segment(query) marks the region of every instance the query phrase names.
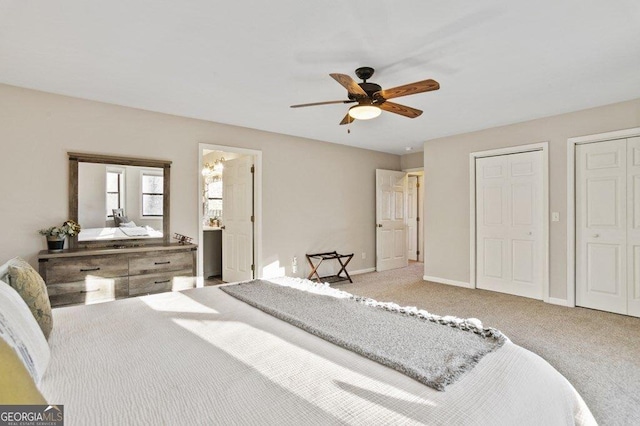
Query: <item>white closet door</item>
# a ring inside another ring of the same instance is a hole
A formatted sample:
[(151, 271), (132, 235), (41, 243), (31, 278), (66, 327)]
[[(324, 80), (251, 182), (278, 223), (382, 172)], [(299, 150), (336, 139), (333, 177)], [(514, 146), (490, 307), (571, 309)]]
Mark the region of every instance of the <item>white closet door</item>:
[(640, 137), (635, 137), (627, 140), (627, 216), (628, 220), (627, 233), (627, 314), (640, 317)]
[(627, 313), (627, 167), (627, 151), (626, 140), (616, 140), (576, 146), (576, 305), (623, 314)]
[(543, 299), (543, 265), (542, 168), (542, 151), (534, 151), (500, 156), (480, 158), (476, 159), (476, 221), (477, 287), (532, 298)]

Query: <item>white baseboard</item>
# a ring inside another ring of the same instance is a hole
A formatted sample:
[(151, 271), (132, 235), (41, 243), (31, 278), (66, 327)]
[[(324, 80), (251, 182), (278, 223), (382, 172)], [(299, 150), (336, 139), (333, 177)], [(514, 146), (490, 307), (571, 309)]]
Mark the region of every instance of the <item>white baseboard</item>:
[(371, 268), (367, 268), (359, 270), (349, 272), (350, 275), (357, 275), (366, 273), (375, 272), (376, 270), (375, 266)]
[[(428, 281), (450, 285), (452, 285), (467, 288), (474, 288), (470, 283), (459, 281), (442, 278), (438, 277), (428, 276), (423, 276), (423, 280)], [(566, 299), (562, 299), (549, 297), (547, 304), (548, 303), (567, 307), (568, 303)]]
[(474, 288), (470, 283), (459, 281), (444, 278), (429, 276), (424, 275), (422, 280), (450, 285), (467, 288)]
[(567, 300), (566, 299), (562, 299), (549, 297), (548, 302), (548, 303), (556, 305), (565, 306), (565, 307), (568, 306)]

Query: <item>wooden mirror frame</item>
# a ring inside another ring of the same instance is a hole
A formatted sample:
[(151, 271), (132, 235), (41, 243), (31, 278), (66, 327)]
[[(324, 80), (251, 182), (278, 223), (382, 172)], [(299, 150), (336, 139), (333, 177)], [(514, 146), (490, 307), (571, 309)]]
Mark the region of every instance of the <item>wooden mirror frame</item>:
[[(170, 240), (170, 173), (171, 161), (136, 158), (82, 153), (68, 152), (69, 166), (69, 215), (70, 219), (78, 222), (79, 215), (78, 208), (79, 166), (80, 162), (104, 164), (160, 168), (163, 169), (163, 237), (154, 239), (134, 240), (128, 244), (141, 244), (141, 241), (147, 242), (151, 244), (156, 243), (161, 240), (163, 244), (168, 244)], [(81, 243), (84, 246), (91, 246), (93, 247), (115, 245), (127, 245), (126, 241), (113, 243), (116, 240), (107, 240), (105, 241), (90, 241)], [(70, 248), (74, 249), (79, 247), (78, 236), (70, 237)]]

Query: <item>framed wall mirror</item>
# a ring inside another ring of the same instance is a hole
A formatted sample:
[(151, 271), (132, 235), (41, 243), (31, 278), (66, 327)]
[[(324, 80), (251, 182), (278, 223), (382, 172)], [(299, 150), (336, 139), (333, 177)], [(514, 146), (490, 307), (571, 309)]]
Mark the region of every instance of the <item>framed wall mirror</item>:
[(78, 153), (69, 152), (69, 217), (80, 224), (82, 228), (81, 232), (70, 240), (70, 248), (120, 247), (168, 243), (170, 239), (170, 161)]

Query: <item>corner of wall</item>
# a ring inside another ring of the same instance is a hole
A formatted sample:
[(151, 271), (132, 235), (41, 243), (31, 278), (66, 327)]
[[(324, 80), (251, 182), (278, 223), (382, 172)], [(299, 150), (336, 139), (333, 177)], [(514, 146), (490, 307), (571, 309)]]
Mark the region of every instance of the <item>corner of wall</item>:
[(401, 170), (415, 169), (424, 167), (424, 159), (423, 152), (421, 151), (419, 152), (414, 152), (409, 154), (405, 154), (400, 157), (401, 165)]

